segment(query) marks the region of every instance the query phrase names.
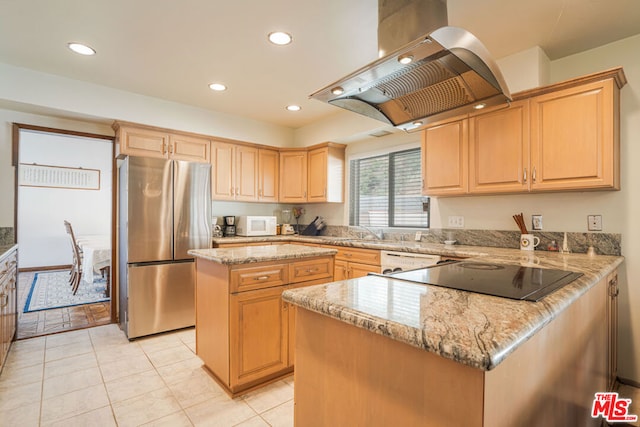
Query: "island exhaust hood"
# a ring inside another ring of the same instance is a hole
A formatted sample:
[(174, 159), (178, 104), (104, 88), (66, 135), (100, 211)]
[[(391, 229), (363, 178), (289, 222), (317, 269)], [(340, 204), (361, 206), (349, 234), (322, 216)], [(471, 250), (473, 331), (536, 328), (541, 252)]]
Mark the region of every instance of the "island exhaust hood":
[(378, 45), (380, 53), (383, 57), (314, 93), (310, 97), (381, 121), (409, 132), (420, 130), (429, 123), (471, 112), (485, 107), (508, 103), (512, 99), (507, 86), (497, 65), (483, 44), (472, 34), (461, 28), (447, 26), (446, 0), (379, 0)]

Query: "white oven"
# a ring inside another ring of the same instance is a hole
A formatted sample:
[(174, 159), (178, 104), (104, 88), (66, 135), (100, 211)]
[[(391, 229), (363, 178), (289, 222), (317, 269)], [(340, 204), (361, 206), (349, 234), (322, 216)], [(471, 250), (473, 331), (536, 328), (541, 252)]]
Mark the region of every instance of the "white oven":
[(381, 251), (381, 269), (382, 274), (387, 274), (395, 272), (404, 271), (436, 265), (441, 259), (441, 257), (437, 255), (392, 251)]
[(276, 235), (276, 223), (277, 221), (275, 216), (240, 216), (236, 228), (236, 235), (243, 236), (267, 236)]

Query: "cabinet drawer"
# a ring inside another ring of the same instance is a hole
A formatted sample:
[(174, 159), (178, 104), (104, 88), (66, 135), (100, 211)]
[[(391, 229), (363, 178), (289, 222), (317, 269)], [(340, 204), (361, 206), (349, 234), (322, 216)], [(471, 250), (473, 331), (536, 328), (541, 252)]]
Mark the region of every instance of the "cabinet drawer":
[(296, 283), (300, 282), (333, 277), (333, 258), (329, 257), (324, 258), (316, 258), (312, 260), (295, 262), (289, 265), (289, 283)]
[(351, 262), (355, 262), (365, 264), (375, 265), (379, 266), (381, 261), (380, 258), (380, 250), (360, 249), (339, 247), (336, 257), (338, 259)]
[(242, 268), (230, 271), (230, 289), (231, 293), (235, 293), (283, 285), (288, 283), (288, 270), (286, 264), (274, 264), (276, 265)]

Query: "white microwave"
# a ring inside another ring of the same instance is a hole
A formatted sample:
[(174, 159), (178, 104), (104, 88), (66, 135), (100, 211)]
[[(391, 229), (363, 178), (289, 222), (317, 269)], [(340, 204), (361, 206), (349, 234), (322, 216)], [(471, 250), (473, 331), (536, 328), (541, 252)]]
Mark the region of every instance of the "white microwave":
[(240, 216), (236, 228), (236, 235), (243, 236), (267, 236), (276, 235), (276, 225), (277, 221), (275, 216)]

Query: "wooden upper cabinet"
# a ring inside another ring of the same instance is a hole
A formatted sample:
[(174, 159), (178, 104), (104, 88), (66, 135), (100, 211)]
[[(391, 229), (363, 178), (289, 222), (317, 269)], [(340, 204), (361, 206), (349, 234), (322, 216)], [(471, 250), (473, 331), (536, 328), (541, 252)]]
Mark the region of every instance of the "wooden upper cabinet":
[(422, 148), (421, 152), (422, 160), (423, 188), (423, 194), (431, 196), (446, 195), (457, 195), (466, 194), (468, 190), (468, 119), (464, 118), (442, 123), (437, 123), (425, 129), (422, 133)]
[(554, 191), (570, 189), (619, 189), (619, 112), (618, 89), (614, 87), (614, 79), (607, 79), (538, 96), (531, 99), (531, 152), (532, 166), (531, 187), (533, 191)]
[(121, 156), (127, 155), (201, 162), (210, 162), (210, 142), (207, 138), (173, 132), (166, 130), (130, 124), (121, 124), (116, 122), (114, 126), (117, 135), (119, 152)]
[(258, 197), (258, 149), (254, 147), (240, 146), (236, 146), (235, 149), (235, 200), (242, 201), (256, 201)]
[(210, 162), (210, 141), (207, 139), (183, 135), (177, 135), (171, 134), (169, 140), (169, 151), (170, 149), (169, 157), (176, 160), (194, 161), (203, 162)]
[(342, 145), (329, 143), (325, 146), (309, 150), (308, 155), (308, 167), (307, 202), (343, 202), (344, 198), (344, 177), (345, 147)]
[(127, 126), (120, 126), (117, 130), (117, 135), (119, 143), (120, 154), (125, 155), (141, 156), (148, 157), (164, 158), (168, 157), (169, 133), (165, 132)]
[(258, 152), (258, 200), (266, 202), (278, 202), (279, 194), (279, 153), (277, 150), (265, 149), (260, 148)]
[(424, 185), (423, 194), (436, 196), (557, 191), (620, 189), (619, 151), (619, 91), (627, 82), (621, 67), (516, 94), (510, 106), (498, 107), (462, 118), (434, 124), (423, 131), (422, 152)]
[(277, 150), (257, 148), (257, 146), (237, 144), (224, 141), (213, 140), (211, 145), (212, 149), (211, 155), (213, 168), (212, 179), (212, 199), (217, 200), (230, 200), (254, 202), (260, 201), (269, 202), (278, 202), (278, 174), (279, 154)]
[(495, 193), (528, 191), (530, 169), (529, 164), (529, 104), (528, 100), (513, 102), (507, 109), (503, 106), (495, 110), (471, 117), (469, 122), (469, 193)]
[(234, 145), (229, 143), (217, 141), (213, 140), (211, 144), (212, 181), (212, 198), (216, 200), (235, 200), (234, 159)]
[(307, 202), (307, 150), (297, 150), (295, 151), (284, 151), (280, 152), (280, 202), (291, 203)]

